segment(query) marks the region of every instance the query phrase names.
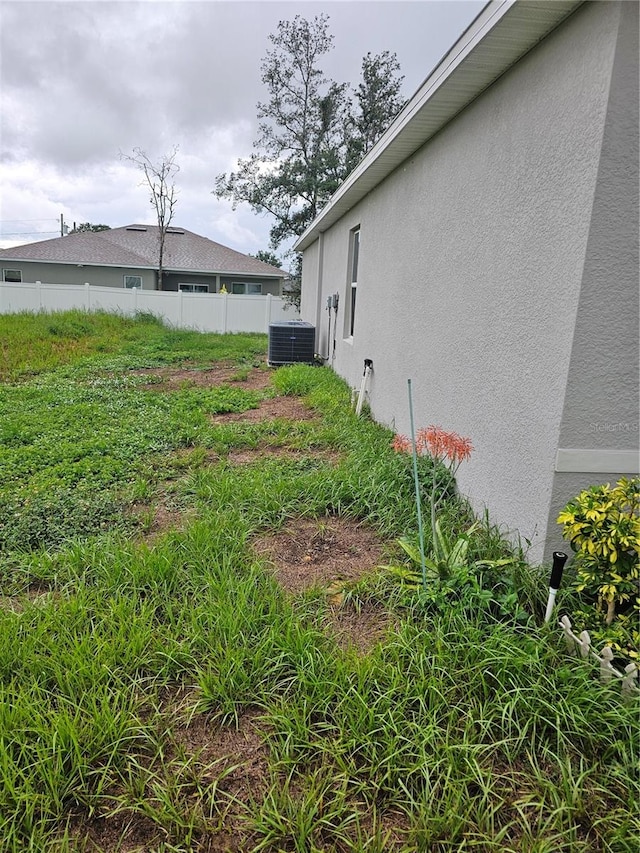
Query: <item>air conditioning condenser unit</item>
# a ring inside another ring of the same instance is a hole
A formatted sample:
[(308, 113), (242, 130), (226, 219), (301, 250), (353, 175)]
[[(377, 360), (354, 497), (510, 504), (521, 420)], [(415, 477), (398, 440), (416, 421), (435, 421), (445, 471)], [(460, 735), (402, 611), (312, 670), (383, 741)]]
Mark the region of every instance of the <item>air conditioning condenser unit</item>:
[(295, 363), (313, 364), (315, 360), (315, 325), (303, 321), (296, 320), (273, 323), (269, 325), (268, 362), (269, 366), (277, 366)]

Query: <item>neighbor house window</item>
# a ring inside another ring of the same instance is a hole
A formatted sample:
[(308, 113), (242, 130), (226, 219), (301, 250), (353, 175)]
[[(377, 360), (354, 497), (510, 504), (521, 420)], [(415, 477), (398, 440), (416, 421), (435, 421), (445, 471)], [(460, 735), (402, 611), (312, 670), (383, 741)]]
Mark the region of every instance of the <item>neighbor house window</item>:
[(128, 289), (139, 288), (137, 289), (142, 289), (142, 277), (133, 275), (124, 275), (124, 287)]
[(355, 324), (357, 288), (358, 277), (360, 229), (358, 228), (351, 231), (349, 257), (349, 294), (348, 292), (350, 310), (349, 317), (349, 335), (353, 336)]
[(22, 282), (22, 271), (18, 269), (3, 269), (3, 282)]
[(236, 282), (231, 285), (232, 289), (232, 293), (237, 295), (241, 294), (252, 295), (257, 295), (262, 294), (262, 284), (258, 283), (246, 283)]
[(178, 287), (180, 291), (187, 293), (208, 293), (209, 291), (208, 285), (204, 284), (184, 283), (179, 283)]

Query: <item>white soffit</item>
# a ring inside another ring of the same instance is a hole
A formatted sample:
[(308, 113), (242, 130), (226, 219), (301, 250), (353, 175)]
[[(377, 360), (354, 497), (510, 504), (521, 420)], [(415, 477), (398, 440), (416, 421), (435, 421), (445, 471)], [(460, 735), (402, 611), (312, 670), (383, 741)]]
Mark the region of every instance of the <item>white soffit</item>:
[(336, 191), (329, 202), (294, 245), (295, 250), (301, 251), (306, 248), (419, 148), (582, 4), (585, 0), (491, 0), (461, 37), (439, 63), (378, 142)]

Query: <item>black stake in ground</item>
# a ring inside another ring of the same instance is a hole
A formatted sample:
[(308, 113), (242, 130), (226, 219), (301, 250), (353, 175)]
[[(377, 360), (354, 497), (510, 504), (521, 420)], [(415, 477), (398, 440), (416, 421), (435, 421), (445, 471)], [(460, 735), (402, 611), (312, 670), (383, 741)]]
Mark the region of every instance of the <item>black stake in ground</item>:
[(549, 593), (545, 617), (545, 623), (550, 620), (557, 592), (560, 588), (564, 566), (568, 558), (567, 554), (563, 552), (553, 552), (553, 562), (549, 585)]

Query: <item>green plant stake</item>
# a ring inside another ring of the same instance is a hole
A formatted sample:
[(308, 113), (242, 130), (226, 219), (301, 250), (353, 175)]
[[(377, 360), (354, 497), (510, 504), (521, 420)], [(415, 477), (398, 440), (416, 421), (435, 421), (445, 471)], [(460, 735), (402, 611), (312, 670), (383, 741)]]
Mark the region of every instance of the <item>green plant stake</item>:
[(412, 450), (414, 478), (416, 499), (421, 564), (423, 588), (426, 589), (427, 584), (426, 573), (426, 567), (424, 547), (424, 536), (421, 507), (417, 457), (417, 450), (414, 421), (411, 379), (407, 379), (408, 387), (408, 392)]

